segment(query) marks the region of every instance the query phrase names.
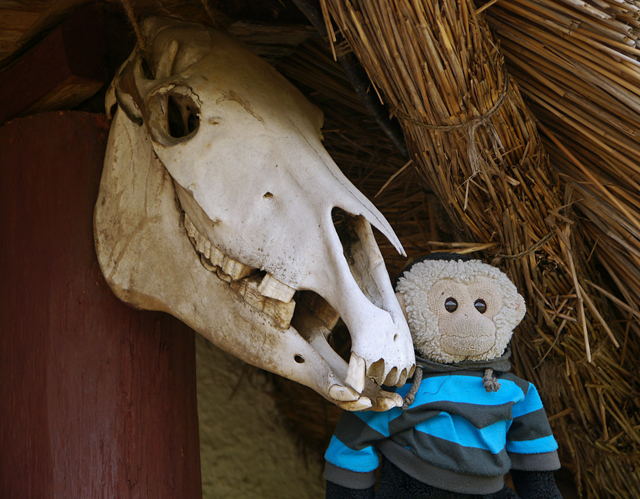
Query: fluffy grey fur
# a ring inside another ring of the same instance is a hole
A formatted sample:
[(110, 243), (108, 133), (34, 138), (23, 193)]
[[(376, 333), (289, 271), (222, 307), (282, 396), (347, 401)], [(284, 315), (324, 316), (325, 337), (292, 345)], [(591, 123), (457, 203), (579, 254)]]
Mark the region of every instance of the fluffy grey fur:
[[(415, 348), (426, 358), (441, 363), (451, 363), (466, 360), (487, 360), (499, 357), (503, 354), (511, 338), (514, 329), (523, 318), (526, 310), (524, 300), (508, 277), (501, 270), (478, 260), (460, 261), (426, 260), (417, 263), (399, 279), (396, 289), (401, 304), (404, 308), (413, 339)], [(493, 319), (496, 329), (496, 342), (492, 349), (477, 358), (470, 359), (450, 355), (442, 351), (440, 347), (441, 332), (439, 331), (438, 318), (428, 305), (427, 296), (430, 289), (436, 282), (445, 279), (469, 286), (481, 278), (488, 279), (496, 284), (502, 294), (502, 307)]]

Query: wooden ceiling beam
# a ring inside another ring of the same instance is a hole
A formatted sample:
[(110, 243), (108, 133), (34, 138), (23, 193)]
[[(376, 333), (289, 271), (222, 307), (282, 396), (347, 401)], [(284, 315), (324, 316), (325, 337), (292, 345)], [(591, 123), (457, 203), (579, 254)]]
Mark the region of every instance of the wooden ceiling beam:
[(18, 116), (59, 109), (71, 109), (93, 95), (106, 83), (108, 76), (105, 59), (107, 48), (103, 31), (103, 21), (101, 11), (90, 5), (80, 9), (68, 18), (41, 42), (0, 72), (0, 123)]

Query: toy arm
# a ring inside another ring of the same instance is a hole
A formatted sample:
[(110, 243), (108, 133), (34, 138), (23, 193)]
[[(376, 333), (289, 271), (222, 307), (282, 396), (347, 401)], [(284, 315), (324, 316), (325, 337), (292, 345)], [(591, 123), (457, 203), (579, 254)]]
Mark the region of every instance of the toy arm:
[(551, 471), (561, 468), (557, 453), (558, 446), (555, 440), (544, 409), (542, 402), (534, 385), (529, 383), (524, 399), (513, 405), (512, 410), (513, 420), (509, 428), (507, 435), (506, 449), (512, 458), (512, 468), (531, 471)]
[(511, 470), (511, 475), (515, 487), (518, 494), (521, 499), (562, 499), (562, 495), (557, 487), (554, 476), (553, 471), (535, 471)]
[[(346, 445), (334, 435), (325, 454), (326, 462), (324, 476), (327, 481), (327, 498), (363, 498), (368, 497), (366, 490), (372, 491), (376, 481), (376, 470), (379, 464), (379, 457), (374, 447), (368, 446), (359, 450), (353, 449)], [(357, 491), (363, 491), (360, 495)], [(331, 489), (332, 495), (328, 494)]]
[(533, 384), (529, 384), (527, 392), (523, 401), (513, 406), (512, 411), (514, 418), (507, 435), (507, 449), (512, 462), (511, 475), (518, 494), (523, 499), (563, 499), (556, 485), (553, 470), (560, 469), (560, 462), (557, 453), (558, 448), (537, 390)]
[(375, 499), (374, 485), (366, 489), (355, 489), (342, 486), (329, 481), (326, 482), (326, 499)]
[[(324, 475), (327, 480), (326, 487), (326, 499), (373, 499), (375, 495), (374, 491), (374, 487), (376, 480), (375, 470), (367, 472), (357, 472), (341, 468), (327, 460)], [(328, 453), (335, 444), (335, 436), (327, 452)], [(354, 464), (359, 465), (355, 463), (349, 463), (349, 467)], [(370, 446), (369, 450), (376, 452)]]

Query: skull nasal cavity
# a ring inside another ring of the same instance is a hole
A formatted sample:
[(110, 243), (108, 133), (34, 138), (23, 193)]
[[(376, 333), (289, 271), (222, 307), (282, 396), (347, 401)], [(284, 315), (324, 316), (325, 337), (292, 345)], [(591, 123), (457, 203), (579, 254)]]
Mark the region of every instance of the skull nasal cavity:
[(370, 226), (364, 217), (351, 214), (339, 208), (333, 208), (332, 215), (334, 226), (343, 248), (343, 254), (355, 281), (362, 292), (375, 306), (382, 307), (384, 303), (379, 284), (373, 272), (375, 263), (376, 253), (372, 251), (371, 240), (367, 246), (366, 240), (361, 240), (361, 235), (365, 237), (373, 236)]
[(195, 106), (192, 100), (185, 96), (177, 94), (170, 94), (167, 99), (168, 117), (168, 130), (170, 135), (175, 138), (179, 138), (186, 137), (197, 129), (199, 124), (199, 118), (197, 114), (198, 110)]
[(343, 247), (345, 257), (349, 260), (352, 256), (351, 248), (359, 239), (354, 228), (354, 222), (355, 216), (335, 206), (332, 211), (332, 218), (334, 225), (334, 227), (338, 235)]

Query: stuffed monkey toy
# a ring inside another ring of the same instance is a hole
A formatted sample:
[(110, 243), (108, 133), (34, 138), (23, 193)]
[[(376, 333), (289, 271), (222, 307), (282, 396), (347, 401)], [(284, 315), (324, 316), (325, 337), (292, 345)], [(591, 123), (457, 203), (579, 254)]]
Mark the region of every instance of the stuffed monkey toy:
[[(416, 369), (413, 380), (396, 391), (404, 398), (404, 407), (382, 412), (344, 412), (326, 453), (327, 499), (410, 498), (433, 499), (508, 499), (561, 499), (552, 471), (560, 468), (556, 443), (535, 386), (511, 374), (509, 342), (515, 328), (525, 316), (524, 299), (506, 275), (493, 266), (457, 255), (434, 254), (411, 264), (397, 280), (396, 293), (409, 324), (416, 352)], [(518, 495), (504, 485), (504, 475), (510, 471)], [(376, 473), (381, 461), (379, 485), (375, 492)]]

